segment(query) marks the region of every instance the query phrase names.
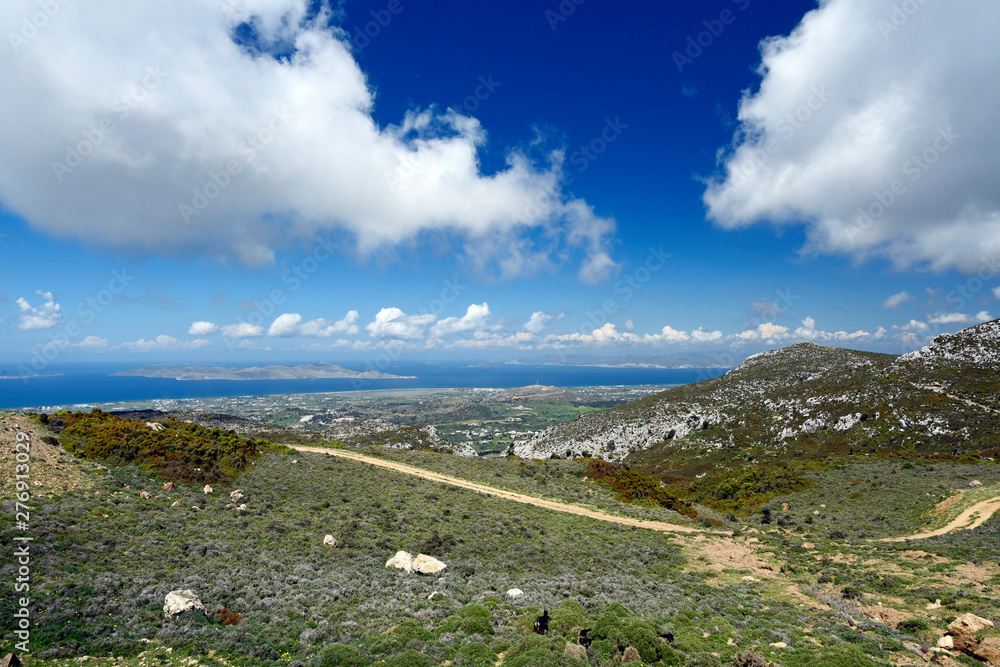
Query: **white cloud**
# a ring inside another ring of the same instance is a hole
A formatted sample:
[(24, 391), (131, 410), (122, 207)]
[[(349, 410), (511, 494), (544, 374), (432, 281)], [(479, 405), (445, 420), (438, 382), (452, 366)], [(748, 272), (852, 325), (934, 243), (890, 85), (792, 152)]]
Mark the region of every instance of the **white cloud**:
[(926, 323), (913, 319), (912, 318), (908, 324), (901, 326), (901, 330), (905, 332), (918, 333), (923, 333), (928, 331), (929, 327)]
[(517, 332), (508, 336), (503, 336), (496, 334), (492, 334), (485, 338), (477, 339), (460, 339), (451, 344), (450, 347), (461, 348), (483, 349), (492, 348), (512, 348), (529, 349), (534, 339), (532, 334), (525, 332)]
[(927, 321), (931, 324), (937, 325), (956, 324), (970, 324), (975, 321), (973, 317), (969, 315), (961, 313), (944, 313), (942, 312), (930, 317)]
[(660, 334), (651, 335), (647, 334), (644, 339), (649, 342), (681, 342), (690, 340), (691, 336), (687, 332), (675, 330), (670, 326), (666, 325), (662, 329)]
[(563, 319), (565, 313), (560, 313), (557, 317), (544, 311), (536, 311), (531, 316), (528, 321), (523, 327), (523, 331), (532, 334), (539, 334), (550, 324)]
[(564, 334), (551, 334), (545, 338), (545, 343), (559, 345), (569, 343), (577, 343), (587, 345), (635, 344), (644, 341), (638, 335), (628, 332), (618, 332), (615, 323), (606, 323), (601, 327), (594, 330), (589, 334), (578, 333)]
[(706, 331), (702, 328), (699, 329), (691, 331), (690, 335), (693, 340), (697, 342), (712, 342), (722, 339), (722, 331)]
[(19, 307), (19, 320), (18, 329), (29, 331), (49, 329), (62, 321), (61, 306), (55, 302), (52, 292), (36, 292), (45, 302), (38, 308), (32, 307), (26, 299), (18, 298), (16, 302)]
[(995, 299), (1000, 300), (1000, 286), (993, 288), (993, 295)]
[(246, 338), (257, 337), (263, 335), (263, 326), (255, 325), (245, 322), (222, 326), (221, 333), (225, 336), (233, 338)]
[(423, 338), (426, 327), (436, 321), (436, 316), (432, 314), (418, 315), (406, 315), (400, 308), (393, 307), (381, 309), (373, 321), (365, 327), (371, 336), (378, 338), (411, 339)]
[(811, 317), (806, 317), (802, 322), (802, 326), (798, 328), (794, 331), (794, 335), (800, 338), (813, 339), (817, 337), (818, 333), (815, 326), (815, 320)]
[(1000, 60), (1000, 43), (991, 27), (1000, 23), (1000, 4), (992, 0), (910, 3), (916, 10), (908, 15), (896, 0), (825, 0), (788, 36), (763, 41), (760, 88), (744, 95), (739, 106), (740, 127), (731, 150), (721, 155), (722, 177), (709, 183), (704, 197), (711, 218), (727, 228), (741, 228), (761, 221), (807, 225), (807, 249), (827, 253), (845, 253), (861, 258), (874, 254), (888, 256), (898, 267), (925, 263), (938, 270), (953, 267), (970, 272), (979, 270), (982, 257), (1000, 253), (1000, 192), (994, 180), (1000, 169), (1000, 128), (992, 111), (1000, 102), (996, 73)]
[(994, 319), (991, 314), (987, 311), (983, 310), (978, 313), (974, 316), (975, 321), (979, 323), (990, 321)]
[(160, 335), (151, 340), (140, 339), (136, 341), (128, 342), (115, 346), (115, 350), (122, 348), (145, 352), (154, 351), (162, 351), (185, 350), (197, 349), (209, 345), (209, 341), (205, 339), (197, 339), (190, 341), (181, 341), (169, 335)]
[[(769, 322), (759, 325), (757, 330), (762, 340), (769, 340), (783, 337), (788, 332), (789, 328), (784, 326), (778, 325)], [(811, 318), (807, 318), (803, 322), (804, 325), (810, 322), (814, 325), (814, 323)]]
[(436, 322), (432, 328), (430, 334), (434, 339), (450, 334), (480, 329), (486, 326), (490, 315), (489, 305), (485, 302), (480, 305), (473, 304), (468, 307), (465, 315), (460, 318), (449, 317)]
[[(333, 230), (346, 230), (363, 253), (411, 240), (428, 231), (451, 234), (470, 265), (501, 277), (522, 275), (574, 260), (583, 282), (603, 281), (618, 268), (609, 254), (616, 224), (562, 190), (563, 151), (553, 151), (538, 162), (519, 149), (508, 149), (506, 165), (498, 172), (482, 172), (479, 158), (488, 136), (477, 119), (437, 108), (412, 109), (394, 125), (382, 126), (372, 118), (377, 95), (353, 56), (346, 32), (326, 28), (326, 14), (306, 25), (307, 0), (179, 0), (166, 11), (156, 4), (138, 3), (122, 12), (120, 2), (94, 0), (88, 12), (66, 7), (26, 44), (7, 44), (26, 18), (40, 11), (36, 0), (9, 0), (0, 4), (0, 25), (9, 26), (0, 58), (6, 88), (19, 91), (0, 107), (0, 187), (4, 204), (43, 231), (58, 236), (76, 236), (95, 243), (170, 255), (183, 251), (256, 265), (274, 262), (274, 248), (293, 237), (308, 242)], [(261, 43), (278, 44), (288, 59), (248, 53), (232, 41), (235, 28), (252, 21)]]
[(359, 331), (357, 324), (359, 318), (359, 314), (357, 310), (352, 310), (347, 313), (343, 319), (333, 322), (323, 318), (315, 319), (304, 323), (301, 327), (300, 332), (302, 336), (320, 338), (327, 338), (337, 335), (356, 335)]
[(299, 328), (302, 318), (300, 314), (294, 313), (287, 313), (281, 315), (274, 320), (270, 326), (267, 333), (268, 336), (285, 337), (293, 336), (299, 334)]
[(209, 335), (217, 333), (219, 331), (219, 327), (214, 323), (207, 321), (198, 321), (193, 323), (192, 323), (188, 330), (188, 335), (194, 335), (198, 336), (203, 335)]
[(285, 313), (276, 318), (269, 328), (267, 334), (269, 336), (281, 337), (302, 336), (316, 338), (327, 338), (345, 334), (350, 335), (357, 334), (359, 329), (356, 323), (359, 316), (357, 311), (351, 309), (343, 319), (335, 322), (322, 318), (311, 320), (303, 323), (301, 314), (295, 313)]
[(886, 336), (887, 332), (884, 327), (879, 326), (876, 331), (872, 338), (877, 341), (882, 339)]
[(855, 341), (864, 338), (871, 337), (870, 333), (863, 330), (859, 330), (851, 333), (844, 331), (840, 331), (830, 334), (830, 338), (839, 341), (846, 342)]
[(894, 309), (903, 304), (914, 300), (914, 297), (904, 290), (885, 299), (881, 304), (881, 309)]
[(89, 335), (77, 343), (71, 344), (75, 347), (78, 347), (84, 349), (100, 349), (108, 346), (108, 341), (95, 335)]

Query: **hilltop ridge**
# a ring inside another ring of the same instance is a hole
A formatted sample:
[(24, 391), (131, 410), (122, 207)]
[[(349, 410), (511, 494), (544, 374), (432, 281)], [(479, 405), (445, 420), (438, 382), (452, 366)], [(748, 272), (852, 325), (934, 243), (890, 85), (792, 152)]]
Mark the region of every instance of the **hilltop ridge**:
[(592, 455), (612, 460), (628, 459), (666, 479), (690, 479), (731, 467), (732, 461), (785, 463), (841, 455), (880, 453), (997, 457), (1000, 449), (991, 435), (1000, 425), (1000, 403), (997, 398), (1000, 363), (1000, 324), (991, 321), (948, 336), (939, 336), (927, 348), (902, 356), (827, 347), (807, 342), (754, 355), (722, 377), (676, 388), (555, 426), (513, 445), (512, 454), (540, 459), (554, 454)]

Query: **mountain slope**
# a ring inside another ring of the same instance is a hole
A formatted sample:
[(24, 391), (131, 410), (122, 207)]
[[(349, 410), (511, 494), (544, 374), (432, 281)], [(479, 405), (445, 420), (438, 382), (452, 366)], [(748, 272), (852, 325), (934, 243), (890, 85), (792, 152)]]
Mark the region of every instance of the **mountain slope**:
[(612, 459), (626, 458), (665, 479), (682, 480), (730, 468), (734, 460), (774, 463), (825, 458), (832, 455), (913, 451), (921, 455), (1000, 455), (994, 434), (1000, 424), (996, 394), (1000, 364), (1000, 324), (992, 322), (949, 336), (940, 336), (928, 347), (904, 357), (832, 348), (806, 343), (755, 355), (723, 377), (681, 387), (556, 426), (514, 446), (516, 455), (540, 458), (569, 451)]

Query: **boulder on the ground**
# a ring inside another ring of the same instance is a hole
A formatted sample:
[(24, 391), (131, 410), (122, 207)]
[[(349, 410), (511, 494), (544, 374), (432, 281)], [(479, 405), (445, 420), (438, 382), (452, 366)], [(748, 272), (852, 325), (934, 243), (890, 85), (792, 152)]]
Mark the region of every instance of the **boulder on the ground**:
[(324, 545), (336, 548), (339, 547), (339, 542), (333, 536), (329, 534), (325, 536), (323, 541)]
[(385, 567), (403, 570), (409, 573), (412, 573), (413, 556), (406, 551), (400, 550), (391, 558), (387, 561)]
[(567, 642), (563, 655), (567, 657), (579, 660), (587, 660), (587, 652), (586, 648), (580, 645)]
[(970, 481), (968, 486), (971, 488), (978, 488), (982, 487), (982, 483), (978, 480), (974, 480)]
[(203, 488), (203, 493), (207, 495), (213, 493), (213, 487), (210, 485), (206, 484)]
[(436, 574), (444, 569), (448, 566), (441, 561), (433, 557), (423, 554), (419, 554), (412, 562), (411, 566), (413, 571), (422, 574)]
[(235, 489), (230, 494), (231, 499), (235, 501), (241, 500), (244, 496), (244, 491), (241, 489)]
[[(980, 653), (989, 654), (996, 652), (1000, 645), (994, 646), (989, 640), (983, 641), (976, 636), (979, 631), (995, 627), (993, 622), (970, 613), (966, 613), (953, 621), (948, 625), (947, 634), (952, 637), (954, 649), (961, 652), (978, 658)], [(990, 661), (991, 665), (1000, 665), (1000, 653), (998, 653), (996, 661), (992, 661), (988, 658), (979, 658), (985, 661)]]
[(206, 608), (195, 593), (189, 589), (184, 590), (177, 590), (169, 592), (165, 597), (164, 610), (164, 614), (167, 619), (173, 619), (187, 612), (200, 612), (207, 616), (208, 613)]
[(154, 497), (153, 494), (150, 493), (146, 491), (142, 491), (141, 493), (140, 491), (140, 497), (144, 499), (150, 499)]
[(172, 490), (176, 487), (175, 486), (174, 482), (167, 482), (161, 487), (165, 490)]
[(524, 594), (522, 590), (517, 588), (510, 588), (506, 593), (507, 597), (513, 599), (521, 598)]

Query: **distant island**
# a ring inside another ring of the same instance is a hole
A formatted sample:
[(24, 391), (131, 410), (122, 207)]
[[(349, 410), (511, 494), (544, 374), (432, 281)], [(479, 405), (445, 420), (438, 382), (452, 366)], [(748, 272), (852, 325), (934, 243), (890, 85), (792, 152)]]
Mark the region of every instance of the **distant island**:
[(412, 379), (416, 376), (402, 376), (372, 371), (358, 371), (330, 363), (315, 363), (293, 366), (270, 365), (262, 367), (235, 368), (229, 367), (191, 366), (177, 365), (146, 367), (117, 372), (112, 375), (149, 377), (154, 378), (171, 378), (177, 380), (270, 380), (363, 378), (364, 379)]

